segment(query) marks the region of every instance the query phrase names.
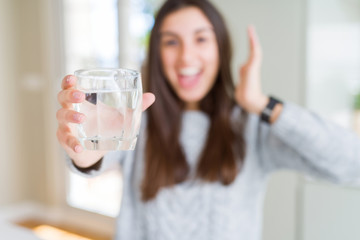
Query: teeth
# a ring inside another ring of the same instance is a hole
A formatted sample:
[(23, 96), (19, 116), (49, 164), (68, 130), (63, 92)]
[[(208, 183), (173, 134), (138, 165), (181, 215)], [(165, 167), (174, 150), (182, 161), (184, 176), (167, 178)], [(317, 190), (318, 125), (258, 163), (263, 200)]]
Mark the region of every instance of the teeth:
[(196, 67), (186, 67), (188, 68), (184, 68), (180, 69), (180, 74), (184, 76), (192, 76), (198, 74), (200, 71), (200, 69)]

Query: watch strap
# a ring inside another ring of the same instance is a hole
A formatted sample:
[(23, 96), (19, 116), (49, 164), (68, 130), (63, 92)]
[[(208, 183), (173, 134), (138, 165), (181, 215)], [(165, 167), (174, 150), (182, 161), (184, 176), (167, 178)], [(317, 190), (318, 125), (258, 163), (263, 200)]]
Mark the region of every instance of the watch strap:
[(269, 97), (269, 101), (264, 110), (262, 111), (261, 116), (261, 120), (267, 123), (270, 123), (270, 118), (272, 114), (274, 108), (278, 103), (282, 103), (283, 102), (271, 96)]

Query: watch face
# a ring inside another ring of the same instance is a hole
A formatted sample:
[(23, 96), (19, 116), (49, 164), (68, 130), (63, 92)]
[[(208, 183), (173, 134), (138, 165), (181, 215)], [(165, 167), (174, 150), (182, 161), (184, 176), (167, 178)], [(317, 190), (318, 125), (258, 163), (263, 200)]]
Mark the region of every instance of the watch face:
[(281, 103), (282, 102), (272, 97), (270, 97), (269, 102), (263, 111), (262, 110), (261, 116), (261, 120), (263, 120), (265, 122), (270, 123), (270, 117), (272, 114), (272, 112), (274, 108), (277, 103)]
[(262, 113), (263, 114), (268, 115), (266, 116), (271, 116), (272, 111), (273, 110), (269, 108), (265, 108)]

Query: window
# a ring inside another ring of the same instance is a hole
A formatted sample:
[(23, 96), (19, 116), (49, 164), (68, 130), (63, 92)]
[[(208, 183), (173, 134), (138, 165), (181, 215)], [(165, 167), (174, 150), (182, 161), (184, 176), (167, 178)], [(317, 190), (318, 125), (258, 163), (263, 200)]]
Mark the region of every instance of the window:
[(309, 1), (309, 14), (307, 36), (307, 68), (308, 72), (307, 93), (307, 107), (332, 119), (339, 124), (347, 128), (352, 128), (353, 107), (354, 95), (360, 92), (360, 20), (359, 2), (353, 1), (344, 1), (334, 0), (330, 2), (326, 2), (327, 6), (327, 11), (323, 11), (325, 1)]

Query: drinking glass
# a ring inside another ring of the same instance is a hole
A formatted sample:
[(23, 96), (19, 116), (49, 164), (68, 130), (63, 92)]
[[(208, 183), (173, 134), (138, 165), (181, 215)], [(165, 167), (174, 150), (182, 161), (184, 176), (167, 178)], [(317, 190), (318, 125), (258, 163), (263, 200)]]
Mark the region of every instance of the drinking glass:
[(92, 150), (134, 150), (139, 132), (142, 109), (142, 90), (141, 75), (138, 71), (127, 69), (108, 69), (100, 68), (98, 69), (78, 70), (74, 72), (77, 79), (76, 88), (85, 93), (85, 102), (74, 104), (75, 110), (84, 114), (86, 118), (84, 122), (77, 125), (77, 132), (79, 141), (85, 149)]

